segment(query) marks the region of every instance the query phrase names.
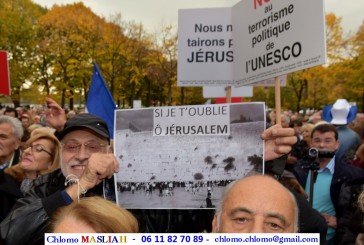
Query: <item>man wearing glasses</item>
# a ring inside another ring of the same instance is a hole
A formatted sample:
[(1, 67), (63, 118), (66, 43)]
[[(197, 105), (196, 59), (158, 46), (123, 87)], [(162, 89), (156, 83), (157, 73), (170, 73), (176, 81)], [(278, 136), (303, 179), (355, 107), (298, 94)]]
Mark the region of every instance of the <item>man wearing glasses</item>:
[(108, 196), (105, 194), (111, 192), (104, 189), (108, 187), (112, 189), (114, 184), (111, 178), (114, 173), (118, 171), (118, 162), (110, 150), (110, 138), (108, 129), (106, 123), (98, 117), (87, 113), (77, 115), (66, 122), (65, 113), (54, 100), (47, 100), (48, 104), (50, 108), (47, 115), (48, 123), (59, 131), (55, 134), (61, 143), (61, 168), (49, 174), (43, 176), (34, 183), (34, 188), (23, 198), (18, 201), (13, 208), (12, 212), (4, 220), (1, 224), (1, 238), (5, 240), (5, 244), (42, 244), (49, 220), (57, 208), (67, 205), (77, 200), (82, 196), (88, 196), (97, 195), (112, 199), (115, 196)]
[[(313, 203), (313, 208), (320, 212), (325, 219), (329, 228), (327, 233), (326, 238), (328, 244), (335, 244), (335, 238), (337, 225), (337, 221), (342, 215), (342, 210), (339, 206), (339, 197), (341, 187), (345, 182), (360, 178), (364, 178), (364, 172), (360, 169), (352, 166), (335, 157), (334, 153), (339, 148), (339, 144), (341, 143), (345, 144), (345, 142), (339, 142), (337, 129), (331, 124), (325, 123), (316, 126), (311, 133), (311, 147), (315, 148), (318, 154), (316, 159), (317, 169), (314, 174), (315, 178), (312, 203)], [(310, 195), (311, 173), (308, 168), (302, 168), (302, 166), (296, 165), (294, 171), (294, 172), (298, 180), (308, 195)]]
[[(74, 201), (76, 201), (83, 195), (103, 195), (103, 187), (112, 185), (109, 180), (118, 169), (118, 161), (111, 152), (110, 147), (110, 138), (106, 123), (96, 116), (89, 114), (80, 114), (70, 118), (66, 123), (66, 116), (64, 110), (54, 101), (47, 98), (46, 102), (49, 108), (47, 114), (47, 122), (58, 131), (57, 137), (62, 143), (61, 155), (61, 169), (43, 177), (40, 181), (37, 182), (35, 188), (24, 198), (20, 199), (6, 219), (1, 223), (0, 228), (1, 237), (10, 245), (43, 243), (43, 237), (50, 219), (57, 208), (67, 205)], [(263, 132), (262, 138), (266, 140), (265, 145), (265, 156), (266, 160), (271, 160), (289, 152), (292, 144), (296, 143), (296, 138), (292, 129), (283, 129), (279, 127), (273, 127)]]

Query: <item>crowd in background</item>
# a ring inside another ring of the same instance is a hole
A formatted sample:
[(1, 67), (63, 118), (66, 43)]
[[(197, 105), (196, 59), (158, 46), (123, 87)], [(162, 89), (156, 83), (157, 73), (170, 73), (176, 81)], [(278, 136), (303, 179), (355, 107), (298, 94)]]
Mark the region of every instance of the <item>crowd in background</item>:
[[(326, 240), (327, 244), (351, 244), (364, 230), (361, 226), (364, 219), (363, 211), (358, 208), (357, 202), (359, 194), (363, 191), (364, 183), (364, 114), (357, 112), (356, 106), (352, 106), (346, 100), (340, 99), (333, 104), (317, 111), (312, 110), (296, 112), (284, 110), (281, 115), (281, 127), (294, 129), (297, 141), (292, 147), (292, 151), (284, 157), (284, 171), (280, 174), (282, 179), (289, 180), (284, 182), (307, 200), (309, 193), (308, 176), (314, 172), (302, 171), (302, 162), (307, 160), (310, 155), (310, 151), (314, 146), (319, 150), (318, 154), (327, 151), (335, 154), (329, 157), (322, 157), (328, 160), (316, 170), (315, 177), (321, 186), (327, 186), (325, 190), (313, 190), (316, 195), (313, 206), (323, 217), (324, 223), (324, 232), (328, 228)], [(9, 174), (13, 177), (12, 181), (15, 192), (11, 193), (12, 199), (7, 202), (2, 201), (0, 223), (10, 211), (16, 200), (24, 196), (26, 192), (32, 188), (35, 180), (39, 177), (60, 168), (59, 152), (61, 144), (54, 135), (55, 129), (48, 125), (45, 112), (47, 108), (43, 107), (23, 107), (13, 108), (7, 107), (0, 110), (0, 144), (4, 144), (2, 140), (2, 123), (10, 123), (14, 125), (14, 147), (6, 146), (12, 149), (5, 158), (0, 155), (0, 184)], [(267, 110), (266, 120), (268, 128), (276, 124), (276, 116), (274, 110)], [(64, 110), (68, 120), (85, 112), (82, 111), (72, 111)], [(37, 167), (30, 167), (29, 161), (32, 157), (36, 158)], [(17, 121), (9, 121), (1, 115), (12, 117)], [(138, 231), (135, 227), (136, 220), (132, 220), (133, 232)], [(62, 217), (68, 213), (72, 213), (72, 209), (62, 212)], [(326, 170), (332, 174), (322, 177)], [(322, 191), (324, 198), (316, 199)], [(330, 200), (330, 207), (326, 207), (326, 200)], [(6, 187), (0, 185), (0, 193)], [(6, 186), (8, 192), (10, 186)], [(329, 214), (325, 210), (331, 210)], [(124, 214), (129, 217), (129, 213)]]

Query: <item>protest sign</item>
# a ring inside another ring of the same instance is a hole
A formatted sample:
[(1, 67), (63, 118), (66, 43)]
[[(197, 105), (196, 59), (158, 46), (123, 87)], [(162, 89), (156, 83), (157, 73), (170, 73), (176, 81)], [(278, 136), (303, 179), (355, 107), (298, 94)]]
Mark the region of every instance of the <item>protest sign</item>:
[[(226, 86), (204, 86), (203, 89), (203, 97), (206, 98), (216, 98), (225, 97), (226, 95)], [(251, 86), (243, 86), (236, 88), (232, 87), (231, 90), (231, 97), (252, 97), (253, 95), (253, 87)]]
[(232, 85), (237, 86), (248, 85), (293, 72), (326, 63), (326, 50), (324, 24), (325, 19), (322, 0), (263, 0), (239, 1), (231, 8), (189, 9), (179, 10), (178, 46), (179, 53), (178, 60), (178, 86), (205, 86)]
[(115, 154), (118, 159), (121, 170), (117, 175), (117, 199), (119, 204), (126, 208), (137, 209), (156, 209), (160, 208), (173, 209), (190, 209), (199, 208), (204, 205), (208, 192), (212, 197), (212, 202), (216, 205), (225, 186), (233, 180), (244, 176), (254, 169), (261, 169), (263, 165), (263, 142), (259, 136), (265, 127), (265, 118), (264, 103), (240, 103), (236, 104), (205, 105), (197, 106), (159, 107), (152, 108), (115, 110)]
[(5, 51), (1, 51), (0, 49), (0, 94), (10, 96), (10, 85), (9, 70), (7, 52)]
[(232, 34), (231, 7), (226, 8), (190, 9), (185, 9), (179, 10), (178, 39), (178, 86), (213, 86), (233, 84), (233, 53)]
[[(275, 85), (275, 78), (271, 78), (269, 79), (257, 82), (254, 83), (249, 85), (250, 86), (259, 87), (257, 86), (268, 87), (274, 87)], [(287, 82), (287, 75), (281, 75), (280, 77), (279, 75), (280, 87), (282, 87), (286, 86)]]
[(326, 63), (326, 49), (324, 25), (325, 25), (325, 19), (322, 0), (289, 0), (267, 0), (263, 1), (253, 0), (251, 1), (241, 1), (232, 7), (232, 11), (234, 30), (234, 42), (239, 48), (234, 49), (234, 76), (237, 80), (236, 85), (245, 85), (274, 77)]

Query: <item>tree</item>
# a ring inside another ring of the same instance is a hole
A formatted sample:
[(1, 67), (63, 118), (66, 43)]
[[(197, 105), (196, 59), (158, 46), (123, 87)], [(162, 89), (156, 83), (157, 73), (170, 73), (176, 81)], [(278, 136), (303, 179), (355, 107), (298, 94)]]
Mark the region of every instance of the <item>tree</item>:
[(175, 84), (177, 80), (177, 34), (173, 32), (174, 29), (172, 25), (166, 25), (168, 26), (163, 26), (161, 31), (155, 35), (155, 44), (157, 44), (157, 49), (164, 55), (159, 57), (158, 62), (164, 74), (164, 78), (161, 82), (167, 87), (167, 104), (171, 106), (173, 102), (172, 99), (172, 92), (173, 84)]
[(346, 40), (343, 39), (343, 30), (341, 24), (342, 18), (338, 18), (335, 14), (331, 13), (330, 13), (326, 15), (326, 32), (327, 54), (329, 63), (333, 63), (342, 61), (344, 59), (343, 54), (344, 49), (343, 48), (346, 41)]
[(25, 84), (31, 84), (32, 80), (32, 60), (34, 56), (34, 51), (36, 43), (35, 34), (35, 27), (37, 22), (37, 18), (45, 11), (37, 5), (33, 4), (30, 0), (20, 0), (16, 1), (8, 0), (3, 0), (0, 4), (0, 49), (5, 50), (9, 52), (9, 63), (12, 99), (16, 107), (20, 105), (22, 86)]
[(97, 52), (96, 57), (96, 61), (100, 61), (100, 65), (104, 79), (110, 83), (110, 91), (114, 98), (118, 97), (117, 104), (120, 105), (120, 96), (116, 94), (117, 90), (121, 85), (123, 81), (123, 77), (126, 69), (127, 63), (127, 55), (125, 51), (127, 47), (128, 40), (123, 34), (123, 22), (120, 13), (110, 17), (110, 22), (105, 24), (104, 33), (102, 41), (102, 48)]
[(85, 7), (82, 3), (74, 3), (76, 4), (61, 6), (55, 5), (50, 11), (39, 19), (39, 42), (43, 42), (46, 48), (43, 54), (52, 53), (54, 58), (53, 72), (60, 80), (57, 81), (56, 85), (61, 93), (61, 106), (64, 107), (66, 98), (69, 98), (69, 107), (73, 109), (75, 91), (82, 91), (86, 101), (87, 91), (89, 85), (92, 72), (92, 58), (100, 47), (100, 41), (103, 35), (103, 28), (105, 24), (105, 20), (94, 14), (90, 9)]

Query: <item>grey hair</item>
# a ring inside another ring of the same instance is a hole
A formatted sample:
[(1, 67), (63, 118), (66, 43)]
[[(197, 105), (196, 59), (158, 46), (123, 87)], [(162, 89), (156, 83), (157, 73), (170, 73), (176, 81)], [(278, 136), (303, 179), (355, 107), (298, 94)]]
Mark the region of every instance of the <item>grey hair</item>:
[(17, 138), (17, 139), (21, 140), (23, 136), (24, 132), (23, 126), (22, 125), (20, 121), (16, 118), (10, 116), (2, 115), (0, 117), (0, 124), (11, 124), (13, 128), (13, 130)]
[[(219, 232), (220, 228), (221, 217), (224, 205), (230, 191), (235, 185), (238, 182), (244, 178), (249, 176), (246, 176), (245, 177), (235, 180), (227, 185), (224, 190), (221, 197), (216, 209), (215, 216), (216, 214), (216, 231)], [(289, 194), (294, 205), (294, 233), (300, 232), (299, 231), (299, 210), (297, 202), (295, 197), (291, 192), (290, 190), (286, 189)], [(255, 172), (248, 175), (250, 176), (257, 175), (263, 175), (259, 173)]]

